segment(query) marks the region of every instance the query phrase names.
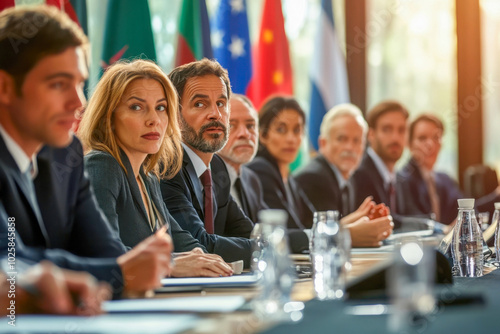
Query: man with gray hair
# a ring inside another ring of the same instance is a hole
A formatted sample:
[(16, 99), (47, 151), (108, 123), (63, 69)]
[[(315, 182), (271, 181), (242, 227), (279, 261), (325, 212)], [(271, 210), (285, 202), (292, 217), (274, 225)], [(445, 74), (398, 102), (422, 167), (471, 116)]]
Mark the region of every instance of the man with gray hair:
[(363, 155), (368, 127), (359, 108), (351, 104), (342, 104), (336, 106), (325, 114), (320, 128), (319, 149), (320, 154), (294, 177), (308, 197), (311, 202), (318, 211), (338, 210), (343, 217), (343, 221), (350, 229), (353, 246), (377, 246), (380, 242), (391, 234), (393, 223), (385, 206), (377, 207), (381, 214), (375, 214), (374, 209), (375, 205), (370, 196), (366, 198), (359, 208), (355, 210), (355, 200), (354, 187), (350, 177), (359, 165)]
[(336, 209), (344, 216), (354, 211), (354, 190), (350, 180), (352, 174), (358, 166), (363, 155), (366, 135), (368, 127), (359, 108), (351, 104), (342, 104), (336, 106), (326, 113), (320, 126), (319, 149), (320, 154), (316, 157), (295, 177), (317, 210), (327, 210)]

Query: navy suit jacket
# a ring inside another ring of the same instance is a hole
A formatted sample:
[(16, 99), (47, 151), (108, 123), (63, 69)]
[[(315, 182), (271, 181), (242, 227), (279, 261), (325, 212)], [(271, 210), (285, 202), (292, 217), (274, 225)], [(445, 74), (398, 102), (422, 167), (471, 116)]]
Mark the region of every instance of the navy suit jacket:
[[(135, 179), (134, 174), (127, 155), (121, 150), (121, 159), (126, 169), (126, 172), (111, 154), (101, 151), (91, 151), (85, 158), (85, 165), (97, 199), (113, 230), (120, 234), (121, 241), (128, 247), (133, 247), (153, 234), (142, 198), (141, 192)], [(140, 173), (144, 182), (151, 201), (156, 207), (163, 220), (169, 226), (168, 231), (171, 235), (174, 243), (174, 252), (180, 252), (189, 251), (196, 247), (206, 250), (190, 233), (182, 229), (169, 212), (162, 200), (159, 181), (153, 174), (146, 175), (141, 168)]]
[(256, 173), (260, 180), (263, 187), (264, 195), (264, 201), (269, 208), (286, 210), (289, 215), (287, 225), (289, 229), (299, 228), (297, 229), (311, 228), (313, 218), (313, 214), (316, 210), (307, 197), (297, 182), (291, 177), (288, 178), (288, 184), (291, 190), (293, 198), (288, 198), (282, 178), (278, 167), (273, 157), (265, 149), (251, 162), (246, 166)]
[[(98, 206), (90, 187), (90, 183), (84, 172), (82, 148), (80, 143), (75, 137), (68, 147), (59, 149), (46, 146), (40, 151), (37, 158), (38, 172), (34, 184), (42, 219), (38, 219), (29, 195), (29, 189), (15, 161), (6, 147), (2, 137), (0, 136), (0, 208), (2, 216), (13, 217), (17, 231), (18, 256), (37, 262), (43, 259), (47, 259), (64, 268), (87, 271), (99, 279), (108, 281), (117, 287), (123, 283), (121, 271), (115, 259), (127, 251), (116, 234), (110, 228)], [(7, 233), (7, 220), (2, 218), (0, 224), (0, 234)], [(7, 247), (6, 239), (1, 236), (0, 252), (5, 255)]]
[[(352, 177), (355, 188), (355, 206), (358, 207), (367, 196), (372, 196), (375, 203), (383, 203), (389, 206), (389, 195), (384, 186), (384, 182), (372, 158), (366, 152), (361, 163)], [(402, 181), (400, 173), (396, 174), (396, 198), (397, 212), (390, 212), (393, 218), (395, 230), (406, 229), (404, 230), (427, 229), (427, 220), (431, 217), (427, 214), (418, 209), (413, 201), (409, 200), (410, 196), (410, 190), (407, 183)]]
[[(321, 155), (318, 155), (297, 174), (294, 177), (309, 199), (318, 211), (337, 210), (341, 213), (343, 212), (343, 207), (341, 191), (335, 174), (325, 157)], [(352, 193), (347, 210), (349, 213), (354, 211), (354, 193)]]
[(218, 254), (227, 262), (243, 260), (247, 268), (250, 264), (250, 259), (252, 251), (252, 243), (249, 238), (253, 227), (253, 222), (246, 217), (230, 194), (230, 179), (225, 164), (219, 156), (214, 155), (210, 164), (213, 182), (214, 220), (214, 234), (207, 233), (204, 226), (204, 201), (203, 192), (197, 187), (200, 182), (193, 165), (187, 153), (183, 154), (183, 166), (180, 172), (171, 179), (161, 181), (161, 190), (164, 202), (171, 214), (183, 229), (187, 231), (204, 246), (208, 252)]
[[(432, 211), (431, 203), (426, 183), (414, 159), (410, 159), (408, 163), (403, 168), (399, 173), (399, 177), (406, 185), (409, 191), (407, 193), (407, 200), (414, 203), (415, 212), (402, 212), (405, 214), (430, 214)], [(440, 222), (444, 224), (449, 224), (453, 222), (457, 216), (458, 210), (458, 205), (457, 200), (464, 197), (457, 185), (447, 174), (439, 172), (435, 172), (435, 180), (436, 190), (439, 197), (440, 207)]]

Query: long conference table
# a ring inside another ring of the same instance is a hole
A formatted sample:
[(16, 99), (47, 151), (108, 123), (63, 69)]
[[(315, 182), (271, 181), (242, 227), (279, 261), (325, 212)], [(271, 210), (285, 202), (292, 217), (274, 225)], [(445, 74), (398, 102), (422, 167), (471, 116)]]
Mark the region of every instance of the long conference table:
[[(6, 326), (6, 319), (0, 323), (0, 333), (21, 332), (60, 333), (178, 333), (198, 334), (219, 333), (264, 333), (268, 334), (321, 333), (389, 333), (387, 312), (376, 314), (362, 310), (385, 309), (389, 302), (384, 296), (376, 295), (372, 298), (364, 299), (348, 299), (341, 301), (320, 301), (315, 298), (313, 283), (311, 278), (296, 280), (291, 298), (305, 304), (300, 321), (275, 322), (261, 319), (252, 311), (249, 303), (259, 292), (257, 287), (239, 288), (205, 288), (192, 291), (176, 292), (174, 289), (168, 292), (156, 292), (135, 306), (138, 310), (94, 317), (17, 316), (17, 327)], [(498, 332), (500, 313), (500, 271), (487, 267), (487, 274), (480, 278), (454, 278), (454, 284), (439, 286), (435, 294), (439, 305), (432, 313), (414, 320), (411, 326), (403, 333), (469, 333)], [(352, 268), (348, 275), (348, 281), (356, 280), (392, 257), (392, 252), (379, 249), (366, 249), (362, 251), (354, 251), (351, 257)], [(169, 302), (177, 304), (188, 304), (176, 311), (150, 310), (150, 306), (157, 302)], [(189, 312), (189, 303), (200, 304), (204, 300), (219, 306), (197, 313)], [(237, 303), (240, 298), (247, 302), (234, 311), (229, 304), (225, 309), (224, 304)], [(307, 257), (296, 256), (292, 259), (298, 264), (306, 264)], [(141, 312), (142, 305), (150, 305)]]

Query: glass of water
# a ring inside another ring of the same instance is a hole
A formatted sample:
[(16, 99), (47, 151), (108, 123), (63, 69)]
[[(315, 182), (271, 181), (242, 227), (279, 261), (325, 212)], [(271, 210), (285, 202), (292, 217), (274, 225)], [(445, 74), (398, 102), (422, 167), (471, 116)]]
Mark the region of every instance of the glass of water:
[(342, 299), (345, 291), (346, 271), (346, 263), (348, 256), (346, 253), (346, 243), (344, 237), (344, 232), (339, 220), (339, 211), (328, 211), (324, 213), (320, 212), (317, 215), (316, 226), (313, 233), (313, 242), (311, 250), (314, 269), (313, 274), (313, 281), (316, 294), (319, 299)]

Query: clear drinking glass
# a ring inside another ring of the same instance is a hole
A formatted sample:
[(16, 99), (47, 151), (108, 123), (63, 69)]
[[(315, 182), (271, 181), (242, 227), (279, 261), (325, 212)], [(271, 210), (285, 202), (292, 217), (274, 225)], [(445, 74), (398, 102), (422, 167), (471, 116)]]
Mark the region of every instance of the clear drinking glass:
[(278, 320), (290, 316), (285, 306), (289, 305), (291, 293), (296, 276), (289, 257), (288, 239), (286, 230), (287, 214), (284, 210), (262, 210), (259, 214), (259, 224), (261, 224), (261, 232), (258, 237), (259, 243), (256, 247), (254, 253), (253, 258), (255, 273), (261, 277), (259, 281), (261, 292), (253, 301), (253, 308), (259, 315)]

